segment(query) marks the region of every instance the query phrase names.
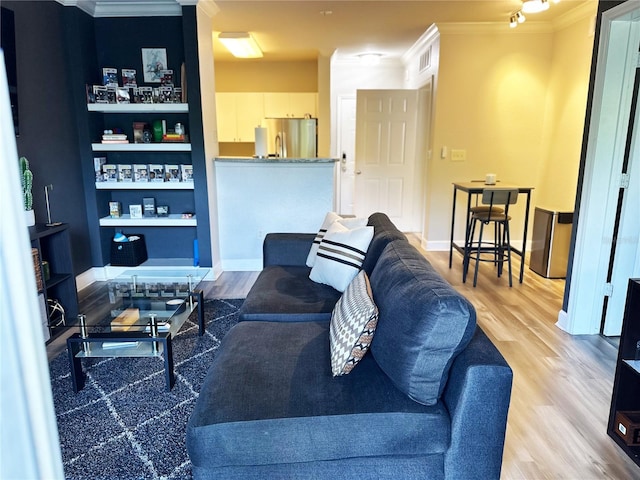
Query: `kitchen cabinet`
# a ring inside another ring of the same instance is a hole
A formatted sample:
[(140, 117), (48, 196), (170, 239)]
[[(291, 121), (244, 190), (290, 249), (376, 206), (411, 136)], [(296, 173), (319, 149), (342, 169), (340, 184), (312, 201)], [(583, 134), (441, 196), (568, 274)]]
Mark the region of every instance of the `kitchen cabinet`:
[(640, 465), (640, 279), (630, 279), (628, 289), (615, 375), (607, 433), (636, 464)]
[(255, 127), (260, 126), (262, 121), (265, 116), (264, 109), (264, 97), (262, 93), (246, 92), (237, 93), (235, 92), (222, 92), (216, 94), (216, 108), (218, 132), (218, 142), (255, 142)]
[(317, 117), (317, 94), (312, 92), (268, 92), (264, 94), (264, 116), (268, 118), (284, 118), (288, 117), (297, 118), (304, 118), (306, 114), (312, 117)]

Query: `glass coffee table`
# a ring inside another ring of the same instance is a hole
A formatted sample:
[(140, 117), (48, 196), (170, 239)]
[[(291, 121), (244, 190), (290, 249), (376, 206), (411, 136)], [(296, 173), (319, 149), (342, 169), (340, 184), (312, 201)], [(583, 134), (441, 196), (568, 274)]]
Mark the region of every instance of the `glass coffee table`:
[(80, 313), (75, 323), (67, 323), (67, 327), (73, 327), (80, 330), (67, 339), (67, 347), (71, 368), (73, 388), (76, 393), (84, 387), (85, 377), (81, 363), (82, 358), (101, 357), (160, 357), (164, 359), (166, 385), (168, 392), (173, 387), (175, 380), (171, 340), (196, 309), (199, 335), (204, 334), (203, 291), (196, 288), (209, 271), (204, 267), (185, 270), (128, 270), (108, 282), (109, 305), (108, 311)]

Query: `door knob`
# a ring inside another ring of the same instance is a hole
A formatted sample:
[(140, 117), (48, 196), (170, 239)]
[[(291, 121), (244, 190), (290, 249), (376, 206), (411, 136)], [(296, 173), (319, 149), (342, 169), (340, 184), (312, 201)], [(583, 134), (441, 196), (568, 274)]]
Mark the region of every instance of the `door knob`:
[(358, 169), (355, 173), (358, 175), (360, 175), (362, 172), (359, 170)]

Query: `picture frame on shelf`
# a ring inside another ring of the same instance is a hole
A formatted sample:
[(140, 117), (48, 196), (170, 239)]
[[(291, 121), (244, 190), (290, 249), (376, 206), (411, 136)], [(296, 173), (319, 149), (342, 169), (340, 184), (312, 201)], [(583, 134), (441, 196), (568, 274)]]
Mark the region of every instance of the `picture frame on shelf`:
[(131, 204), (133, 205), (129, 205), (129, 208), (130, 218), (135, 219), (139, 219), (143, 218), (143, 214), (142, 205), (138, 204)]
[(142, 56), (143, 74), (145, 83), (161, 83), (162, 70), (163, 71), (167, 69), (167, 56), (165, 48), (142, 48), (141, 51)]

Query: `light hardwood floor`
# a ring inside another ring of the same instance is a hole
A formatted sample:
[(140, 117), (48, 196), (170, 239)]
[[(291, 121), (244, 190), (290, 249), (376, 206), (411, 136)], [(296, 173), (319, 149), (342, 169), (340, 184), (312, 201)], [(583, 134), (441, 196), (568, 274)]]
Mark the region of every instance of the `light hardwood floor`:
[[(448, 252), (426, 252), (421, 250), (437, 271), (472, 302), (477, 310), (478, 322), (504, 356), (515, 373), (508, 423), (502, 474), (502, 479), (621, 479), (640, 479), (640, 468), (621, 451), (607, 435), (606, 431), (617, 350), (613, 343), (598, 335), (570, 336), (554, 325), (562, 303), (564, 280), (547, 280), (526, 268), (524, 283), (520, 284), (515, 279), (513, 288), (508, 287), (506, 275), (498, 280), (491, 265), (482, 265), (476, 289), (469, 280), (465, 285), (461, 280), (461, 255), (455, 252), (453, 268), (448, 269)], [(206, 298), (244, 298), (255, 280), (258, 272), (225, 272), (219, 279), (202, 285)], [(102, 304), (98, 287), (80, 293), (81, 304)], [(516, 256), (514, 272), (520, 267)], [(412, 243), (417, 246), (417, 239), (412, 238)]]

